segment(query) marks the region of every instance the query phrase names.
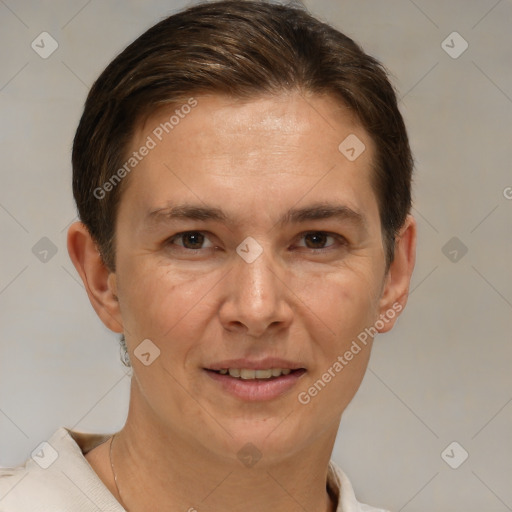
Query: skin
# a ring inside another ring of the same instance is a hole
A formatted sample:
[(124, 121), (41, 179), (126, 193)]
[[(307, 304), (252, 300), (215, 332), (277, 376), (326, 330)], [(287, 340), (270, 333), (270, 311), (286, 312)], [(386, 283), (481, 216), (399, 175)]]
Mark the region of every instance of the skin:
[[(365, 376), (372, 340), (305, 406), (297, 400), (298, 392), (307, 391), (349, 348), (358, 335), (394, 307), (405, 307), (415, 259), (416, 221), (409, 215), (396, 241), (395, 258), (387, 274), (377, 199), (371, 187), (370, 165), (374, 154), (373, 141), (349, 111), (329, 96), (284, 94), (242, 101), (218, 95), (197, 96), (198, 105), (128, 175), (116, 225), (116, 272), (106, 269), (85, 227), (78, 221), (68, 229), (68, 251), (100, 319), (111, 330), (125, 335), (133, 367), (129, 412), (125, 426), (115, 438), (113, 456), (122, 499), (129, 511), (170, 510), (231, 511), (334, 511), (336, 506), (326, 492), (326, 473), (342, 414)], [(225, 393), (203, 368), (223, 359), (244, 357), (259, 359), (268, 356), (297, 360), (307, 370), (290, 392), (270, 401), (246, 402)], [(210, 220), (175, 220), (151, 228), (143, 223), (147, 212), (166, 205), (184, 202), (220, 208), (234, 220), (228, 224)], [(365, 228), (347, 219), (332, 218), (280, 225), (277, 221), (289, 208), (309, 206), (319, 202), (343, 204), (364, 216)], [(115, 497), (119, 499), (110, 467), (108, 442), (87, 453), (86, 458)], [(159, 123), (169, 119), (169, 112), (160, 111), (137, 130), (130, 152), (138, 149)], [(349, 134), (355, 134), (367, 149), (352, 163), (337, 148)], [(248, 235), (254, 238), (264, 251), (253, 263), (246, 263), (235, 250)], [(160, 356), (146, 367), (132, 353), (145, 338), (160, 348)], [(250, 441), (263, 456), (252, 468), (245, 467), (236, 455)], [(384, 333), (392, 328), (398, 314), (377, 330)], [(172, 236), (197, 230), (196, 238)], [(311, 238), (311, 232), (327, 233), (328, 237)]]

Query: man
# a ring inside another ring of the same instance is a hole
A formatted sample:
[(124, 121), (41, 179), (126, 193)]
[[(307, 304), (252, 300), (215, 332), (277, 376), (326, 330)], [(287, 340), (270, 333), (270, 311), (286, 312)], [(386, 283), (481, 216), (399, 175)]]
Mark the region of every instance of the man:
[(375, 334), (390, 330), (405, 305), (415, 258), (416, 224), (410, 213), (412, 161), (405, 128), (384, 69), (347, 37), (298, 8), (248, 1), (224, 1), (197, 5), (160, 22), (132, 43), (106, 68), (89, 93), (73, 146), (73, 189), (81, 221), (68, 228), (68, 251), (99, 317), (108, 328), (122, 335), (133, 370), (128, 418), (122, 430), (111, 437), (59, 429), (47, 443), (60, 457), (45, 469), (32, 460), (0, 477), (0, 511), (13, 512), (29, 510), (195, 511), (378, 511), (357, 501), (347, 476), (330, 459), (342, 414), (363, 380)]

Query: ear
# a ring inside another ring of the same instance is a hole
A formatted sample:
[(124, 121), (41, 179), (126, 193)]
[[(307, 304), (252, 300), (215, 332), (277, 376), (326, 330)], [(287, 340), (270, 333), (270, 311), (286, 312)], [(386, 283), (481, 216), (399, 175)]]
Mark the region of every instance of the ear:
[(416, 255), (416, 245), (417, 229), (416, 220), (409, 214), (402, 228), (396, 238), (395, 243), (395, 252), (394, 259), (386, 275), (382, 293), (379, 304), (380, 320), (383, 320), (377, 324), (384, 324), (382, 328), (376, 329), (381, 333), (387, 332), (392, 329), (398, 316), (405, 307), (408, 297), (411, 278), (415, 263)]
[(123, 327), (116, 287), (116, 277), (115, 273), (110, 272), (103, 262), (99, 251), (86, 226), (81, 222), (75, 222), (68, 228), (67, 243), (68, 253), (83, 282), (90, 301), (95, 311), (107, 328), (115, 332), (122, 333)]

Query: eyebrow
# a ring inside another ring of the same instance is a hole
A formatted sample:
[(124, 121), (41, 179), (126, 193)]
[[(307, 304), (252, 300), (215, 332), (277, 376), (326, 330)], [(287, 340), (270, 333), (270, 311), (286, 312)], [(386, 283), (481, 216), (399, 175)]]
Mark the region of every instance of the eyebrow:
[[(363, 214), (345, 205), (328, 203), (323, 202), (300, 208), (291, 208), (278, 220), (276, 224), (282, 226), (288, 224), (296, 224), (308, 221), (331, 219), (336, 219), (342, 221), (348, 221), (357, 227), (367, 231), (367, 220)], [(224, 211), (216, 207), (191, 204), (177, 204), (175, 205), (158, 208), (149, 212), (146, 217), (144, 223), (149, 228), (156, 228), (158, 225), (167, 223), (173, 220), (185, 220), (214, 221), (226, 224), (236, 224), (236, 221), (228, 216)]]

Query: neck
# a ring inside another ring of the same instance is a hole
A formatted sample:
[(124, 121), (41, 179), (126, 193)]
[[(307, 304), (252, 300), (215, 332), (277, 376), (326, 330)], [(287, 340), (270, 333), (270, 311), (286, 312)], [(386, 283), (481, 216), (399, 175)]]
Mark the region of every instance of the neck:
[(130, 409), (125, 426), (116, 436), (113, 444), (112, 456), (117, 482), (116, 497), (129, 512), (142, 512), (160, 510), (171, 510), (220, 512), (226, 510), (252, 512), (276, 509), (283, 512), (301, 512), (308, 510), (334, 512), (336, 508), (326, 489), (327, 468), (338, 426), (324, 438), (319, 438), (309, 447), (285, 459), (269, 464), (264, 457), (251, 467), (244, 466), (240, 461), (219, 457), (207, 452), (204, 448), (193, 446), (177, 432), (170, 433), (160, 429), (154, 421), (149, 421), (148, 411), (138, 411), (130, 401)]

